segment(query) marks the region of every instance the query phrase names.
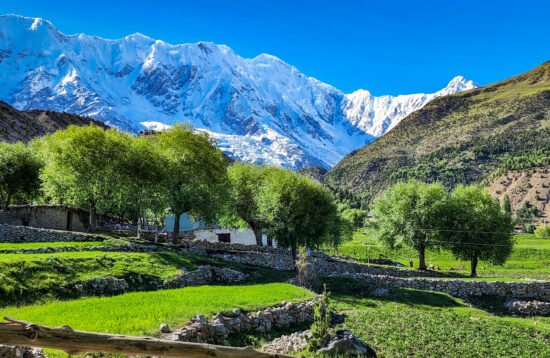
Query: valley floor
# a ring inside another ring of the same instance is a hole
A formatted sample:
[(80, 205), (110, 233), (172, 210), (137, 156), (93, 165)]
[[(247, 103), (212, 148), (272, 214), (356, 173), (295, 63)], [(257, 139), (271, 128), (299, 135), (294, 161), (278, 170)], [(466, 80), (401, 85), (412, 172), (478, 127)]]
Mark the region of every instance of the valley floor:
[[(124, 334), (159, 336), (159, 325), (166, 322), (172, 329), (182, 326), (192, 317), (198, 314), (209, 316), (221, 311), (226, 312), (237, 308), (253, 311), (285, 301), (304, 301), (313, 298), (314, 293), (287, 283), (292, 273), (220, 261), (183, 252), (167, 247), (151, 252), (109, 252), (108, 246), (129, 244), (127, 240), (112, 238), (92, 243), (62, 243), (0, 244), (0, 315), (47, 325), (68, 325), (75, 329)], [(326, 278), (326, 283), (336, 310), (346, 315), (346, 321), (337, 327), (350, 329), (377, 351), (379, 357), (550, 357), (550, 317), (537, 317), (525, 318), (504, 316), (496, 307), (502, 307), (502, 301), (481, 297), (476, 307), (488, 307), (487, 311), (475, 308), (469, 303), (442, 293), (403, 289), (381, 290), (361, 282), (340, 278)], [(203, 286), (145, 292), (137, 286), (131, 287), (135, 292), (109, 297), (65, 297), (49, 294), (54, 287), (74, 285), (94, 277), (112, 276), (126, 279), (145, 274), (165, 279), (175, 276), (181, 269), (192, 270), (203, 264), (229, 267), (249, 274), (249, 280), (238, 285)], [(510, 262), (503, 267), (482, 266), (480, 272), (484, 279), (506, 278), (511, 279), (550, 278), (549, 260), (550, 244), (530, 236), (521, 236)], [(342, 247), (339, 253), (360, 258), (368, 247), (372, 258), (382, 252), (375, 243), (362, 244), (370, 239), (357, 233), (355, 239)], [(264, 334), (243, 334), (230, 340), (235, 345), (253, 345), (257, 347), (287, 331)], [(444, 271), (462, 264), (466, 275), (468, 267), (442, 253), (429, 253), (430, 263), (441, 266)], [(93, 247), (95, 251), (57, 252), (41, 252), (68, 246), (82, 251)], [(52, 357), (67, 357), (63, 352), (46, 351)], [(309, 327), (290, 327), (295, 330), (305, 329)]]

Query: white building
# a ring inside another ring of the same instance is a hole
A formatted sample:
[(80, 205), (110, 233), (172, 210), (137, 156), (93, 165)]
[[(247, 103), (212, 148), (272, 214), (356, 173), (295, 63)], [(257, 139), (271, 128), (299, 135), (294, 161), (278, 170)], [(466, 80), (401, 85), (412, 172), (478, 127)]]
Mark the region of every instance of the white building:
[[(235, 243), (247, 245), (256, 245), (256, 239), (253, 231), (249, 228), (224, 228), (214, 225), (209, 226), (204, 224), (204, 223), (193, 221), (187, 213), (185, 213), (180, 216), (180, 234), (184, 237), (196, 240), (202, 240), (212, 242)], [(165, 219), (166, 229), (169, 233), (173, 231), (174, 223), (174, 216), (172, 215)], [(275, 240), (269, 240), (266, 234), (262, 234), (262, 245), (267, 246), (276, 246)]]

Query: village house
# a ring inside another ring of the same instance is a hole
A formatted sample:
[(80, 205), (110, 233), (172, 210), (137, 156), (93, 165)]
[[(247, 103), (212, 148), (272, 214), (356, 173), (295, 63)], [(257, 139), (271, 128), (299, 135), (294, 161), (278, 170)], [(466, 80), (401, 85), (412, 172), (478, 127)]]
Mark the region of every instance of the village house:
[[(185, 239), (202, 240), (212, 242), (235, 243), (247, 245), (256, 245), (256, 241), (254, 233), (250, 228), (224, 228), (218, 225), (207, 225), (201, 222), (195, 221), (186, 213), (185, 213), (180, 216), (180, 224), (179, 228), (180, 236)], [(166, 231), (170, 233), (173, 231), (175, 217), (172, 215), (165, 218)], [(276, 246), (275, 240), (270, 240), (266, 234), (262, 234), (262, 245), (267, 246)]]

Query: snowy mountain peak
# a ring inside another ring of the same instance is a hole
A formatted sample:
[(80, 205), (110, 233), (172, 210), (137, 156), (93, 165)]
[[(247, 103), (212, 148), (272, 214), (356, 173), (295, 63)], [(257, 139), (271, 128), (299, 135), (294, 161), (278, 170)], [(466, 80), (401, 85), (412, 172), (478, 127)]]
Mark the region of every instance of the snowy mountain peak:
[(66, 35), (59, 31), (47, 20), (11, 15), (0, 16), (0, 98), (20, 109), (48, 109), (90, 116), (127, 131), (137, 132), (145, 128), (163, 129), (177, 122), (188, 122), (199, 130), (210, 132), (220, 148), (230, 155), (243, 161), (272, 164), (293, 168), (317, 165), (327, 168), (335, 164), (345, 155), (389, 131), (397, 122), (435, 97), (476, 86), (473, 82), (457, 77), (443, 90), (433, 94), (374, 97), (365, 89), (346, 95), (334, 87), (307, 76), (277, 57), (264, 53), (251, 59), (242, 58), (227, 46), (207, 42), (173, 45), (138, 33), (114, 40), (81, 34)]
[(470, 80), (465, 79), (463, 76), (456, 76), (450, 81), (446, 87), (438, 92), (441, 95), (446, 95), (456, 93), (467, 90), (479, 87), (479, 85)]

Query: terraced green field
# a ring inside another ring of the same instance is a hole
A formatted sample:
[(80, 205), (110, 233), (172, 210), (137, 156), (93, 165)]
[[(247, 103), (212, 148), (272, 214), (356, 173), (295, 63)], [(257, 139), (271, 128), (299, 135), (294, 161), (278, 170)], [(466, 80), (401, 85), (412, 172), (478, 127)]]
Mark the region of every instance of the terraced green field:
[(282, 301), (304, 301), (315, 296), (312, 292), (289, 284), (279, 283), (272, 284), (241, 286), (205, 286), (150, 292), (136, 292), (112, 297), (96, 298), (88, 298), (64, 302), (60, 301), (39, 305), (20, 307), (9, 307), (0, 309), (0, 315), (47, 325), (68, 325), (75, 329), (102, 332), (137, 335), (158, 335), (160, 323), (166, 323), (173, 327), (181, 326), (198, 313), (207, 315), (222, 311), (227, 311), (237, 308), (252, 310), (276, 304)]
[[(503, 266), (492, 265), (482, 261), (478, 264), (478, 275), (480, 280), (486, 279), (491, 280), (497, 279), (508, 280), (537, 279), (550, 280), (550, 239), (538, 239), (532, 234), (515, 234), (516, 242), (512, 255)], [(366, 263), (367, 255), (372, 259), (383, 256), (408, 266), (411, 258), (414, 262), (415, 268), (418, 264), (418, 256), (413, 250), (403, 249), (393, 252), (385, 249), (363, 230), (355, 232), (353, 240), (342, 245), (337, 253), (342, 256), (352, 257)], [(442, 271), (460, 273), (465, 276), (469, 275), (470, 262), (455, 259), (449, 251), (428, 251), (426, 255), (427, 265), (432, 264), (436, 267), (440, 266)], [(334, 249), (326, 249), (328, 253), (335, 254)]]

